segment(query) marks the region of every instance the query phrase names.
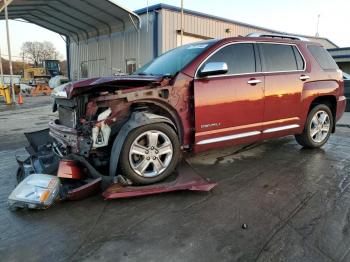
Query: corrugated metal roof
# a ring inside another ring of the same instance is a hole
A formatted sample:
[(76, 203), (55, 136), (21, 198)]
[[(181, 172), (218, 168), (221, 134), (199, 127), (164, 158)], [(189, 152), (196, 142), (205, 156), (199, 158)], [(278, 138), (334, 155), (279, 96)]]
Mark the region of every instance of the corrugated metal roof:
[[(77, 40), (86, 39), (115, 32), (123, 31), (130, 27), (140, 28), (141, 24), (139, 16), (133, 12), (119, 5), (113, 0), (101, 0), (97, 1), (91, 0), (13, 0), (8, 7), (9, 19), (23, 19), (27, 21), (38, 25), (58, 33)], [(0, 20), (4, 18), (4, 12), (0, 12)], [(0, 1), (0, 5), (3, 5), (3, 1)]]

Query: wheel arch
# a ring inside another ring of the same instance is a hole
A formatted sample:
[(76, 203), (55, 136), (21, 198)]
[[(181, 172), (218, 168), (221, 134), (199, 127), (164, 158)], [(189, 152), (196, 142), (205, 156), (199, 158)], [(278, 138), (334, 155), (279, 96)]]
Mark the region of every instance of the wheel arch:
[(142, 110), (142, 108), (136, 107), (130, 116), (128, 120), (121, 128), (114, 140), (111, 151), (109, 165), (109, 176), (115, 177), (117, 170), (119, 162), (121, 151), (125, 141), (129, 133), (136, 128), (150, 124), (157, 123), (165, 123), (172, 127), (176, 131), (176, 126), (171, 119), (167, 117), (162, 115), (158, 115), (145, 111), (138, 111), (135, 109)]
[(142, 101), (137, 101), (131, 104), (130, 108), (132, 112), (140, 111), (144, 111), (157, 115), (165, 117), (169, 119), (174, 123), (170, 126), (174, 128), (174, 129), (177, 134), (178, 134), (180, 143), (182, 146), (184, 139), (184, 130), (180, 116), (174, 108), (168, 104), (162, 103), (157, 101), (149, 100), (140, 100)]
[(313, 99), (310, 104), (308, 113), (316, 106), (322, 104), (323, 104), (327, 105), (330, 109), (332, 113), (333, 117), (333, 122), (332, 133), (334, 133), (335, 132), (337, 107), (337, 101), (336, 96), (332, 95), (322, 95), (324, 96), (319, 96)]

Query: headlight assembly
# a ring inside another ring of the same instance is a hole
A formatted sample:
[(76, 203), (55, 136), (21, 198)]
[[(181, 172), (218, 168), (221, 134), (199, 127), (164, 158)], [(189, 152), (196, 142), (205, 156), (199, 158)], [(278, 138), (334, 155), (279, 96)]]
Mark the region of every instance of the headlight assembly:
[(58, 177), (49, 175), (41, 174), (33, 174), (24, 179), (15, 189), (10, 195), (8, 199), (9, 207), (12, 208), (18, 207), (20, 208), (41, 209), (45, 209), (52, 205), (59, 195), (60, 185), (60, 181)]

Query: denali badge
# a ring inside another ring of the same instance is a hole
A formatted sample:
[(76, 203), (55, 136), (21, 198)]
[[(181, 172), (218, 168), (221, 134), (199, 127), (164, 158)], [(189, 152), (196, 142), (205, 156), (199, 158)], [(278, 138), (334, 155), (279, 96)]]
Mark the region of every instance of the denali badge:
[(202, 124), (201, 127), (203, 130), (205, 128), (218, 127), (222, 124), (220, 123), (212, 123), (208, 124)]

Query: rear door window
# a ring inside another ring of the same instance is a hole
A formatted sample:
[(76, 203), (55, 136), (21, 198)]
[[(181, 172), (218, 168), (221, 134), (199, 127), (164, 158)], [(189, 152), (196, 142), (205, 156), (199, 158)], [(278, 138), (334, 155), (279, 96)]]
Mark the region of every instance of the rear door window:
[(302, 70), (304, 66), (304, 62), (299, 52), (295, 53), (294, 47), (293, 45), (277, 44), (273, 44), (261, 43), (259, 45), (261, 53), (262, 59), (263, 71), (266, 72), (294, 71), (298, 70)]
[(320, 46), (312, 45), (308, 45), (308, 49), (321, 67), (322, 69), (327, 70), (334, 70), (338, 69), (338, 67), (336, 63), (329, 53), (322, 47)]
[(305, 62), (297, 47), (295, 46), (293, 46), (293, 49), (297, 64), (297, 69), (300, 70), (304, 70), (305, 66)]
[(256, 72), (256, 67), (254, 47), (253, 44), (247, 43), (243, 43), (241, 44), (233, 44), (225, 47), (221, 49), (209, 58), (202, 67), (203, 68), (207, 63), (214, 62), (225, 62), (228, 66), (228, 70), (227, 75), (234, 74), (243, 74), (252, 73)]

